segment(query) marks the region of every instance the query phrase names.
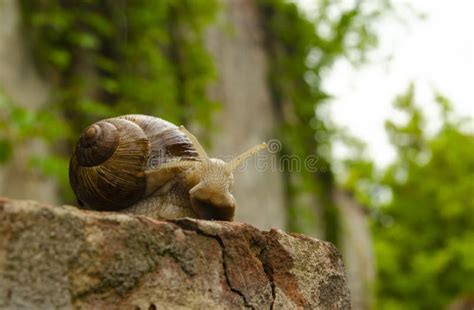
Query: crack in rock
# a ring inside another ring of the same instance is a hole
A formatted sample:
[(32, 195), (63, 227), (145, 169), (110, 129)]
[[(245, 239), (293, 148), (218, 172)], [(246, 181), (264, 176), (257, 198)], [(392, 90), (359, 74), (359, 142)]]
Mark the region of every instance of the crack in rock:
[(225, 276), (227, 284), (228, 284), (230, 289), (234, 292), (241, 296), (244, 302), (245, 307), (252, 309), (254, 309), (254, 307), (253, 306), (249, 304), (245, 295), (239, 290), (231, 285), (228, 272), (228, 269), (225, 257), (225, 247), (224, 243), (220, 237), (218, 235), (214, 237), (201, 231), (202, 234), (209, 237), (213, 237), (216, 241), (217, 240), (220, 245), (222, 249), (222, 259), (224, 271)]
[(272, 301), (270, 307), (271, 310), (272, 308), (273, 310), (276, 297), (276, 289), (273, 277), (273, 269), (266, 259), (266, 254), (267, 253), (263, 254), (266, 250), (267, 249), (261, 249), (260, 253), (256, 256), (260, 261), (262, 263), (263, 269), (270, 283), (271, 287), (272, 297)]
[(232, 286), (231, 282), (229, 278), (229, 273), (228, 268), (225, 257), (226, 249), (225, 245), (222, 239), (218, 234), (214, 235), (207, 233), (198, 227), (197, 226), (189, 225), (191, 222), (188, 223), (183, 221), (171, 221), (181, 228), (184, 229), (193, 231), (204, 236), (208, 237), (217, 241), (221, 248), (221, 255), (224, 273), (225, 278), (228, 285), (231, 291), (239, 295), (243, 300), (245, 307), (251, 309), (255, 309), (248, 301), (244, 293), (238, 289)]

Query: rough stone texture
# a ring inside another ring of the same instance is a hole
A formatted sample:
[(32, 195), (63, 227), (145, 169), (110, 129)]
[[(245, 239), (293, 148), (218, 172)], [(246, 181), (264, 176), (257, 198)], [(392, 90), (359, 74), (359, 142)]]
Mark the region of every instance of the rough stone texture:
[(216, 222), (187, 219), (164, 222), (140, 216), (82, 211), (70, 206), (54, 207), (30, 201), (17, 201), (0, 199), (0, 309), (26, 308), (129, 309), (220, 309), (233, 308), (274, 309), (350, 309), (350, 302), (341, 256), (332, 244), (296, 234), (288, 234), (278, 230), (263, 232), (249, 225), (235, 222)]

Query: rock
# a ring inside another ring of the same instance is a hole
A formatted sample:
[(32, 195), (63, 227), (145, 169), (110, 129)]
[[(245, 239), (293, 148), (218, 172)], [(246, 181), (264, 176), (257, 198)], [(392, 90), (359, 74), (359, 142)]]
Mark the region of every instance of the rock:
[(192, 308), (197, 309), (213, 308), (292, 309), (300, 308), (323, 309), (350, 309), (350, 301), (341, 256), (332, 244), (296, 234), (289, 234), (279, 230), (261, 231), (249, 225), (235, 222), (218, 222), (188, 219), (169, 221), (157, 221), (144, 217), (114, 213), (83, 211), (70, 206), (50, 206), (31, 201), (0, 200), (0, 309), (37, 308), (178, 309)]

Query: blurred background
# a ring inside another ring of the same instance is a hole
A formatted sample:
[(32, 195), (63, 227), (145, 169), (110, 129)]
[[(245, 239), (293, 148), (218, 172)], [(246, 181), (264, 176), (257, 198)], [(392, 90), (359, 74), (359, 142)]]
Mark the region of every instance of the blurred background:
[[(68, 182), (68, 159), (81, 132), (86, 126), (102, 118), (131, 113), (155, 115), (190, 128), (214, 157), (234, 155), (264, 140), (277, 142), (268, 159), (278, 164), (257, 170), (253, 164), (236, 174), (235, 195), (238, 202), (237, 219), (264, 229), (275, 227), (331, 241), (342, 251), (348, 275), (354, 309), (472, 309), (474, 305), (474, 91), (474, 34), (473, 5), (470, 1), (314, 0), (185, 0), (149, 1), (103, 0), (0, 0), (0, 195), (57, 204), (76, 204)], [(312, 158), (309, 170), (306, 159)]]

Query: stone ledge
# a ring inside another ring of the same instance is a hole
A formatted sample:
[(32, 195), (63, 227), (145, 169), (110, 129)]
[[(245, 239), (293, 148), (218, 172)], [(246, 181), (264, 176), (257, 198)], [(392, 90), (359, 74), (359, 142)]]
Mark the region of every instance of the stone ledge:
[(323, 309), (350, 309), (350, 303), (345, 274), (340, 254), (332, 244), (297, 234), (289, 234), (279, 230), (261, 231), (249, 225), (235, 222), (217, 222), (189, 219), (158, 221), (141, 216), (133, 216), (115, 213), (85, 211), (69, 206), (50, 206), (31, 201), (17, 201), (0, 198), (0, 308), (53, 308), (162, 309), (215, 308), (290, 309), (300, 308)]

